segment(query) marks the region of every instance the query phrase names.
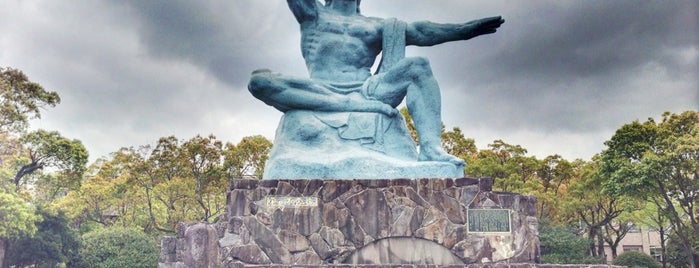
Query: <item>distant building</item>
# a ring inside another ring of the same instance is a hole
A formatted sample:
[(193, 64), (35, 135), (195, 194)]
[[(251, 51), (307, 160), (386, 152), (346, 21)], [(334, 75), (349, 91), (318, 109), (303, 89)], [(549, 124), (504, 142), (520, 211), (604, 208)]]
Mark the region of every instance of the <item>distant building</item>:
[[(618, 245), (617, 250), (617, 255), (627, 251), (638, 251), (643, 252), (651, 256), (660, 263), (662, 260), (662, 255), (660, 234), (657, 230), (653, 230), (649, 228), (644, 228), (633, 226)], [(613, 261), (612, 251), (609, 245), (605, 244), (605, 252), (606, 260), (609, 262)]]

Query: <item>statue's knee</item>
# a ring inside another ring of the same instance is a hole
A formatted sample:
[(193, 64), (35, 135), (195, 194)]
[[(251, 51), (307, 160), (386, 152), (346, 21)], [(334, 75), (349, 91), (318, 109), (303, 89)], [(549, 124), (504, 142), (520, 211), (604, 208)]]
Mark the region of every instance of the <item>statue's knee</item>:
[(418, 75), (431, 74), (431, 68), (428, 59), (421, 57), (414, 57), (410, 58), (406, 58), (406, 60), (410, 67), (408, 68), (408, 72), (414, 75)]
[(427, 58), (423, 57), (412, 57), (408, 58), (414, 65), (421, 66), (429, 66), (429, 61)]
[(248, 84), (248, 90), (255, 96), (261, 95), (265, 95), (269, 93), (268, 91), (272, 89), (272, 84), (271, 77), (269, 72), (259, 72), (255, 71), (252, 75)]

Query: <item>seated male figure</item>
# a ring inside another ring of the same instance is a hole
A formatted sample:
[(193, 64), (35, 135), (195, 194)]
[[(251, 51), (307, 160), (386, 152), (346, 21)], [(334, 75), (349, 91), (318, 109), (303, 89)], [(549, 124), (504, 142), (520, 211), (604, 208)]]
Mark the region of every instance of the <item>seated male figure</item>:
[[(372, 75), (370, 70), (382, 49), (385, 26), (384, 19), (364, 16), (359, 13), (360, 0), (327, 0), (322, 4), (316, 0), (286, 0), (301, 29), (301, 50), (310, 74), (310, 79), (297, 78), (274, 73), (268, 70), (258, 70), (254, 72), (249, 85), (250, 92), (257, 98), (283, 112), (291, 110), (307, 110), (341, 112), (374, 112), (392, 116), (397, 114), (396, 107), (405, 99), (419, 136), (420, 149), (418, 161), (441, 161), (463, 166), (464, 161), (445, 152), (441, 147), (441, 99), (439, 86), (433, 75), (428, 61), (423, 58), (405, 58), (378, 74)], [(505, 21), (498, 17), (492, 17), (459, 24), (441, 24), (425, 21), (406, 24), (405, 45), (430, 46), (452, 41), (465, 40), (481, 35), (493, 33)]]

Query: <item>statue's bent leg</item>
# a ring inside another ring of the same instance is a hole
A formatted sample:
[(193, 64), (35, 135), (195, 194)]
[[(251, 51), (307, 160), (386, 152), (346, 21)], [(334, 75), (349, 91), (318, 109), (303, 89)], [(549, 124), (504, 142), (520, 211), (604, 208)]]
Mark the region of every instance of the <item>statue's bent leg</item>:
[(349, 112), (353, 111), (358, 112), (376, 112), (385, 114), (393, 117), (397, 112), (394, 108), (386, 104), (376, 100), (369, 100), (365, 99), (358, 93), (341, 94), (332, 91), (320, 84), (312, 80), (296, 78), (282, 75), (266, 70), (260, 70), (253, 73), (249, 83), (248, 88), (252, 95), (269, 105), (283, 112), (296, 109), (303, 110)]
[(405, 96), (408, 109), (412, 117), (419, 136), (420, 146), (419, 161), (442, 161), (449, 162), (459, 165), (465, 165), (464, 161), (445, 152), (441, 147), (441, 98), (439, 86), (432, 73), (428, 60), (423, 58), (405, 58), (382, 76), (381, 80), (384, 85), (379, 87), (376, 93), (379, 99), (393, 105), (396, 101), (396, 98)]

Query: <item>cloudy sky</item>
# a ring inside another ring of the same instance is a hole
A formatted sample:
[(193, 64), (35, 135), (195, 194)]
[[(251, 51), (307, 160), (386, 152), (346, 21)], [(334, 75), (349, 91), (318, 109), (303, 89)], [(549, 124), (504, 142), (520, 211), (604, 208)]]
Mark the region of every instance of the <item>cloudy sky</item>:
[[(298, 26), (283, 0), (130, 1), (118, 0), (1, 0), (0, 5), (0, 66), (18, 68), (47, 89), (58, 92), (62, 98), (61, 104), (44, 112), (43, 118), (32, 122), (33, 127), (60, 131), (64, 136), (81, 140), (91, 153), (91, 159), (107, 155), (121, 147), (154, 144), (159, 137), (173, 135), (187, 140), (197, 134), (213, 134), (222, 140), (236, 143), (244, 136), (260, 134), (272, 139), (281, 113), (253, 98), (245, 88), (252, 70), (265, 67), (281, 73), (303, 77), (308, 76), (300, 53)], [(604, 144), (622, 124), (651, 117), (659, 118), (664, 111), (679, 112), (699, 109), (699, 2), (695, 0), (657, 1), (614, 0), (573, 1), (547, 0), (522, 1), (404, 0), (365, 0), (362, 4), (363, 15), (380, 17), (395, 17), (408, 21), (463, 22), (487, 16), (502, 15), (507, 21), (496, 34), (428, 48), (409, 48), (408, 55), (428, 57), (442, 89), (444, 123), (448, 128), (458, 127), (482, 149), (497, 139), (522, 146), (538, 158), (557, 153), (568, 159), (587, 159), (604, 149)]]

